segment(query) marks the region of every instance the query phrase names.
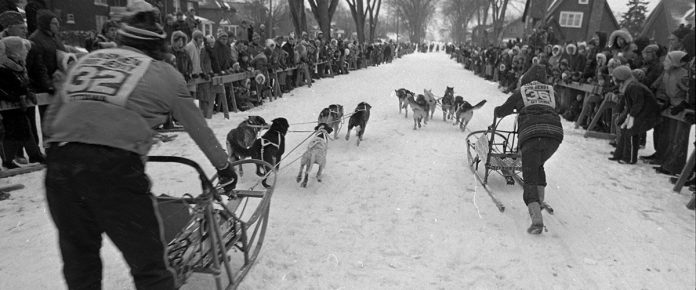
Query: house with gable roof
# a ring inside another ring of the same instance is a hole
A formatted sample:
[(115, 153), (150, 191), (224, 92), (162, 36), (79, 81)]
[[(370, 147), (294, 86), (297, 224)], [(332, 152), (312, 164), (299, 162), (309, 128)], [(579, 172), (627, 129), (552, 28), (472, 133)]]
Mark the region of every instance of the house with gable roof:
[[(609, 34), (613, 31), (620, 29), (619, 24), (606, 0), (553, 0), (550, 5), (546, 6), (547, 0), (527, 0), (522, 18), (528, 28), (535, 24), (538, 25), (545, 25), (552, 28), (557, 39), (562, 42), (569, 41), (585, 41), (590, 40), (596, 31), (603, 31)], [(546, 5), (545, 14), (538, 11), (543, 11)]]

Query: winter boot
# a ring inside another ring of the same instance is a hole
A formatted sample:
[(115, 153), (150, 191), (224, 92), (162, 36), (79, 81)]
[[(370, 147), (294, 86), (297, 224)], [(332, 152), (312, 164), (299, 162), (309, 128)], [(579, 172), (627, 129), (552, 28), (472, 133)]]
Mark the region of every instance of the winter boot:
[(537, 186), (538, 192), (539, 202), (540, 200), (540, 205), (542, 210), (546, 210), (548, 213), (553, 214), (554, 210), (553, 209), (549, 204), (545, 202), (545, 186)]
[(528, 208), (529, 212), (532, 222), (531, 226), (528, 228), (527, 232), (530, 234), (534, 234), (536, 235), (541, 234), (544, 227), (540, 204), (537, 202), (533, 202), (528, 204)]

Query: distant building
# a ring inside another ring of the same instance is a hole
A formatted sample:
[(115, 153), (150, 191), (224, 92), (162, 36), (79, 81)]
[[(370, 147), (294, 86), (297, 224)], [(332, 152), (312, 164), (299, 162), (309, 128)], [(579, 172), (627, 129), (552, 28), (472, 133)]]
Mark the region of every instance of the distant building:
[(667, 39), (669, 35), (682, 24), (686, 25), (690, 24), (694, 25), (695, 17), (694, 19), (695, 4), (693, 0), (661, 0), (657, 6), (653, 10), (647, 19), (641, 32), (641, 36), (646, 36), (654, 40), (658, 43), (666, 46), (668, 43)]
[(539, 9), (543, 12), (546, 1), (542, 0), (527, 0), (522, 18), (525, 23), (528, 30), (534, 25), (545, 25), (553, 27), (556, 38), (560, 41), (585, 41), (591, 39), (596, 31), (603, 31), (609, 33), (619, 29), (619, 25), (613, 13), (606, 0), (554, 0), (548, 7), (544, 15), (540, 14)]
[[(109, 17), (110, 6), (114, 4), (119, 4), (120, 0), (72, 0), (68, 1), (54, 0), (47, 0), (46, 3), (48, 9), (54, 12), (60, 21), (62, 29), (68, 31), (72, 30), (83, 31), (98, 31), (104, 23), (108, 21)], [(124, 3), (126, 0), (122, 0)]]

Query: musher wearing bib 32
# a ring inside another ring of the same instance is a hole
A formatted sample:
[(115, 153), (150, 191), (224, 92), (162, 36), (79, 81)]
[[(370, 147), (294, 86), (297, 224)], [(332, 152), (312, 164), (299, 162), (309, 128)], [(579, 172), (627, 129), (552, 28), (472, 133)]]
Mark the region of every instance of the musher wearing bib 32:
[(543, 204), (546, 181), (544, 166), (545, 162), (555, 153), (563, 139), (563, 130), (559, 116), (555, 110), (555, 102), (553, 90), (553, 86), (544, 84), (547, 80), (545, 66), (534, 64), (520, 79), (520, 89), (515, 91), (502, 106), (496, 107), (494, 112), (496, 117), (503, 117), (512, 113), (516, 109), (518, 113), (519, 135), (519, 145), (522, 161), (522, 170), (524, 182), (524, 188), (523, 199), (528, 208), (532, 223), (527, 231), (531, 234), (540, 234), (544, 226), (541, 211), (541, 205)]
[(63, 272), (69, 289), (101, 289), (102, 267), (100, 256), (102, 233), (106, 233), (122, 253), (128, 265), (137, 289), (175, 289), (175, 279), (166, 259), (166, 243), (163, 238), (162, 222), (157, 211), (155, 199), (150, 192), (150, 181), (144, 171), (145, 159), (153, 143), (153, 127), (164, 122), (170, 112), (182, 125), (218, 171), (221, 183), (228, 190), (232, 190), (237, 177), (227, 160), (227, 155), (191, 98), (182, 75), (171, 65), (161, 60), (166, 48), (166, 37), (151, 6), (140, 0), (138, 12), (126, 19), (118, 33), (119, 47), (95, 51), (81, 58), (64, 79), (46, 116), (44, 127), (48, 137), (46, 185), (47, 201), (52, 218), (58, 230), (59, 244), (64, 264)]

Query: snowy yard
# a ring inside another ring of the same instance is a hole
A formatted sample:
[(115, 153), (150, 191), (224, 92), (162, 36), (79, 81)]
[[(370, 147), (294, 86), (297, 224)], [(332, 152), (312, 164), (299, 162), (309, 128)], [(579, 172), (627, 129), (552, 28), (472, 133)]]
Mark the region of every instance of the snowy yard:
[[(555, 209), (555, 215), (544, 215), (548, 231), (537, 237), (526, 234), (529, 218), (520, 186), (507, 186), (501, 176), (492, 176), (488, 182), (508, 209), (500, 213), (466, 166), (466, 134), (444, 121), (438, 108), (432, 121), (418, 131), (412, 130), (413, 120), (399, 113), (393, 90), (403, 87), (419, 93), (430, 88), (439, 98), (448, 85), (472, 104), (486, 98), (488, 103), (476, 112), (468, 128), (481, 131), (491, 124), (493, 108), (507, 99), (494, 84), (471, 74), (442, 53), (414, 54), (385, 65), (317, 81), (311, 88), (298, 88), (277, 101), (246, 112), (233, 114), (230, 121), (217, 114), (209, 123), (223, 144), (226, 133), (249, 115), (260, 115), (268, 121), (283, 116), (292, 124), (315, 121), (321, 109), (333, 103), (342, 104), (348, 114), (361, 100), (373, 105), (364, 140), (357, 148), (354, 132), (349, 143), (343, 139), (346, 127), (330, 144), (323, 182), (318, 183), (312, 171), (307, 189), (295, 183), (299, 162), (281, 170), (271, 205), (269, 227), (260, 256), (239, 289), (693, 289), (696, 284), (695, 215), (684, 207), (690, 196), (685, 188), (681, 194), (674, 193), (666, 176), (656, 174), (649, 164), (623, 165), (606, 160), (612, 148), (604, 140), (583, 138), (581, 130), (572, 129), (572, 123), (564, 122), (565, 140), (546, 166), (548, 179), (547, 200)], [(13, 192), (11, 198), (0, 203), (0, 289), (65, 289), (56, 234), (44, 200), (43, 171), (1, 180), (0, 184), (23, 183), (27, 188)], [(199, 193), (196, 177), (185, 166), (149, 166), (155, 194)], [(131, 278), (119, 252), (106, 238), (101, 256), (104, 262), (104, 289), (133, 289)], [(215, 170), (184, 132), (177, 139), (157, 146), (150, 154), (184, 156), (200, 162), (210, 174)], [(287, 133), (287, 151), (304, 139), (308, 133)], [(211, 285), (197, 278), (184, 289), (207, 289)], [(303, 144), (285, 160), (293, 160), (307, 148)], [(289, 130), (311, 130), (314, 125), (296, 125)], [(641, 154), (651, 154), (650, 144)]]

